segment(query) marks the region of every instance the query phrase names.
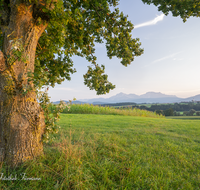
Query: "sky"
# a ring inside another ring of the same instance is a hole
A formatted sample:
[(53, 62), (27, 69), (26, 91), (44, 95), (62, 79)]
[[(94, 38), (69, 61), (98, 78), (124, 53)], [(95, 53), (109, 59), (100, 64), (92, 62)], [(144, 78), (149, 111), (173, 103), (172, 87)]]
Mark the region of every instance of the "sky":
[(65, 81), (61, 84), (49, 89), (49, 96), (51, 97), (51, 101), (66, 100), (71, 100), (75, 98), (78, 100), (82, 99), (101, 98), (99, 97), (108, 98), (121, 92), (128, 94), (135, 94), (139, 95), (144, 94), (147, 92), (160, 92), (169, 95), (176, 95), (177, 97), (184, 98), (200, 94), (200, 22), (200, 18), (190, 17), (185, 24), (180, 17), (174, 17), (170, 14), (166, 16), (161, 12), (159, 12), (156, 6), (144, 4), (141, 0), (120, 0), (118, 8), (126, 15), (128, 15), (128, 19), (134, 24), (134, 28), (132, 32), (132, 38), (140, 38), (141, 46), (144, 50), (144, 54), (138, 57), (129, 65), (126, 67), (120, 63), (121, 60), (117, 58), (109, 59), (106, 52), (105, 44), (96, 44), (96, 51), (97, 61), (98, 65), (105, 64), (105, 73), (108, 74), (108, 80), (117, 86), (106, 95), (96, 95), (95, 91), (90, 89), (84, 85), (83, 75), (87, 72), (87, 68), (90, 64), (85, 58), (77, 57), (73, 57), (74, 67), (78, 71), (71, 76), (71, 81)]

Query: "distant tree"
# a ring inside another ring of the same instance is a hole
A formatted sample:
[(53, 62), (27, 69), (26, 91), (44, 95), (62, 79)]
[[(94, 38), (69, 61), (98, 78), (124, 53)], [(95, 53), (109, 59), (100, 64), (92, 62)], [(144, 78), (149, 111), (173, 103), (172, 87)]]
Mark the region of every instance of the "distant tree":
[(164, 114), (166, 116), (173, 116), (174, 110), (171, 108), (170, 108), (166, 110), (165, 109)]
[(191, 109), (188, 113), (189, 116), (193, 116), (196, 111), (193, 109)]
[(200, 116), (200, 111), (197, 111), (196, 114), (196, 116)]
[(155, 110), (156, 114), (163, 115), (164, 115), (163, 110)]

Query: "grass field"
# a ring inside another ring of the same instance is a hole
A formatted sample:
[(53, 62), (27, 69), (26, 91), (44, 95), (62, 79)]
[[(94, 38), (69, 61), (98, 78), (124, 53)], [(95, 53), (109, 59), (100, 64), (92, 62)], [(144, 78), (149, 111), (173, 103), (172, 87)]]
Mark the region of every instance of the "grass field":
[[(59, 123), (61, 128), (58, 134), (54, 135), (54, 141), (45, 145), (45, 155), (26, 163), (22, 166), (14, 171), (7, 168), (3, 165), (0, 172), (6, 176), (12, 175), (12, 177), (17, 176), (18, 180), (1, 180), (0, 189), (38, 190), (39, 189), (61, 189), (65, 190), (70, 189), (100, 189), (105, 190), (110, 189), (145, 190), (164, 189), (162, 190), (175, 189), (196, 190), (200, 189), (200, 120), (178, 120), (172, 119), (117, 115), (85, 114), (62, 114)], [(41, 180), (20, 180), (20, 175), (24, 173), (29, 178), (41, 178)]]
[(200, 116), (169, 116), (165, 118), (170, 119), (178, 119), (191, 120), (200, 120)]

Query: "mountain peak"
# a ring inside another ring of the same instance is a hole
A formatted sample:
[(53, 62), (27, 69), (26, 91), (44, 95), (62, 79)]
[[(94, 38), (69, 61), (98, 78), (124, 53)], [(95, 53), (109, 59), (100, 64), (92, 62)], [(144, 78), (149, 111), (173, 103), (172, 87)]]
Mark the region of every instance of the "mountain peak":
[(177, 97), (174, 95), (167, 95), (160, 92), (154, 92), (150, 91), (152, 92), (148, 92), (142, 95), (140, 95), (140, 98), (160, 98), (173, 97)]
[(145, 103), (170, 103), (184, 101), (189, 101), (193, 100), (200, 101), (200, 94), (192, 97), (186, 98), (188, 99), (178, 98), (177, 96), (173, 95), (167, 95), (160, 92), (155, 92), (151, 91), (141, 95), (131, 94), (126, 94), (122, 92), (119, 93), (109, 98), (97, 98), (84, 100), (80, 100), (83, 102), (92, 103), (94, 102), (95, 104), (97, 103), (101, 104), (110, 103), (118, 103), (126, 102)]
[(122, 92), (119, 93), (115, 95), (128, 95)]

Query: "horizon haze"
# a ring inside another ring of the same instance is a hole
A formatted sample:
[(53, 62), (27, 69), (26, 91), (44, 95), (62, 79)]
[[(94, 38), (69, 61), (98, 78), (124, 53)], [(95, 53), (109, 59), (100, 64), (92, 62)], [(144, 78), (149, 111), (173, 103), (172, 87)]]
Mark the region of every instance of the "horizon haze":
[[(199, 101), (200, 103), (200, 94), (193, 96), (185, 98), (180, 98), (174, 95), (167, 95), (160, 92), (148, 92), (142, 95), (130, 94), (126, 94), (121, 92), (117, 94), (108, 98), (101, 98), (83, 99), (75, 99), (77, 100), (73, 101), (72, 102), (80, 104), (82, 103), (99, 104), (118, 103), (128, 102), (135, 103), (177, 103), (184, 102)], [(60, 102), (60, 100), (59, 100), (52, 102), (56, 104)], [(63, 101), (67, 102), (70, 100), (64, 100)]]

